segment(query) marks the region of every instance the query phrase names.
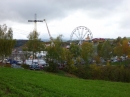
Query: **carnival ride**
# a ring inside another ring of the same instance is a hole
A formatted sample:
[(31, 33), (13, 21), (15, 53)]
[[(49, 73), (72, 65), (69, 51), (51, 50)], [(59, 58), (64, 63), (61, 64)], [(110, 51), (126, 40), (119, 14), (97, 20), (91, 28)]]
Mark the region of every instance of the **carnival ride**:
[(74, 42), (78, 44), (79, 45), (83, 45), (81, 44), (85, 41), (91, 41), (93, 37), (92, 33), (87, 27), (83, 26), (79, 26), (75, 28), (72, 32), (70, 36), (70, 44)]
[(43, 21), (45, 22), (47, 29), (51, 42), (51, 46), (55, 45), (54, 44), (53, 39), (50, 33), (46, 20), (44, 19)]

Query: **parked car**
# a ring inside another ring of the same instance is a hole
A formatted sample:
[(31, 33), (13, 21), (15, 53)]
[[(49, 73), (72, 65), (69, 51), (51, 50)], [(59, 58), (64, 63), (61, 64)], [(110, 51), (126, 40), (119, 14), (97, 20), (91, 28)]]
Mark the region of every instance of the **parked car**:
[(116, 60), (112, 60), (111, 62), (118, 62), (118, 60), (114, 59)]
[(23, 63), (23, 61), (17, 61), (18, 66), (19, 65), (22, 65)]
[(4, 63), (6, 64), (8, 60), (6, 59), (4, 59), (3, 62)]
[(19, 65), (15, 64), (12, 64), (11, 67), (14, 68), (25, 69)]
[(10, 64), (10, 61), (7, 61), (6, 64)]
[(49, 64), (47, 63), (45, 64), (39, 64), (39, 66), (41, 70), (44, 69), (44, 68), (49, 66)]
[(41, 71), (44, 67), (43, 65), (37, 65), (40, 67)]
[(35, 63), (34, 62), (31, 66), (30, 64), (30, 70), (40, 70), (41, 69), (39, 65)]

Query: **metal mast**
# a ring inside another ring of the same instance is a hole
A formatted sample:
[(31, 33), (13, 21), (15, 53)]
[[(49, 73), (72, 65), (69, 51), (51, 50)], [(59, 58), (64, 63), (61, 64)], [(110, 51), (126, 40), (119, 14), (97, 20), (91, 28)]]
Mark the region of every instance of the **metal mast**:
[(37, 32), (37, 22), (43, 22), (43, 20), (37, 20), (37, 16), (36, 13), (34, 18), (36, 19), (32, 20), (28, 20), (28, 22), (34, 22), (34, 32)]

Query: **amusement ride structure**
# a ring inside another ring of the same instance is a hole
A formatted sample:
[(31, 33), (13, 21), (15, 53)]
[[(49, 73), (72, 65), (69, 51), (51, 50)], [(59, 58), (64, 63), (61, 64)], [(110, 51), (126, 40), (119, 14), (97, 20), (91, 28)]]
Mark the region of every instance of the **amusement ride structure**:
[(47, 23), (45, 19), (43, 20), (37, 20), (37, 15), (35, 13), (35, 19), (33, 20), (28, 20), (28, 22), (34, 22), (34, 33), (38, 32), (37, 31), (37, 22), (43, 22), (44, 21), (46, 25), (49, 36), (51, 41), (51, 45), (54, 45), (53, 39), (50, 33)]
[[(70, 44), (73, 43), (73, 42), (79, 44), (77, 45), (82, 45), (83, 42), (87, 41), (91, 41), (93, 37), (92, 32), (90, 31), (91, 30), (84, 26), (79, 26), (75, 28), (72, 32), (70, 36)], [(45, 19), (43, 20), (37, 20), (36, 18), (37, 18), (35, 13), (35, 18), (34, 20), (28, 20), (28, 22), (34, 22), (34, 32), (38, 31), (37, 30), (37, 22), (45, 22), (49, 36), (51, 41), (51, 45), (54, 45), (53, 39), (50, 33), (47, 23)]]
[(79, 26), (75, 28), (72, 32), (70, 36), (70, 42), (71, 40), (70, 44), (73, 43), (73, 42), (79, 44), (77, 45), (82, 45), (83, 42), (87, 41), (91, 41), (93, 37), (92, 33), (87, 27), (83, 26)]
[(47, 29), (51, 42), (51, 46), (55, 45), (54, 44), (53, 39), (50, 33), (46, 20), (44, 19)]

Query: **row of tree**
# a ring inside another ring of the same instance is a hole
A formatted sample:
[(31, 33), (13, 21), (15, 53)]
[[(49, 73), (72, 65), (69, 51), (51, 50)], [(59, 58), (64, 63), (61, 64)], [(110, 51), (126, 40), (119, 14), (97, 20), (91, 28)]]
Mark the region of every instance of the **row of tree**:
[[(64, 46), (62, 39), (62, 35), (60, 35), (55, 39), (53, 39), (53, 45), (47, 46), (43, 43), (39, 37), (39, 35), (35, 30), (28, 35), (28, 38), (29, 40), (23, 49), (26, 52), (27, 58), (32, 54), (34, 59), (36, 53), (42, 51), (47, 51), (46, 60), (48, 64), (49, 62), (49, 67), (46, 68), (46, 70), (53, 72), (57, 72), (59, 68), (56, 67), (60, 67), (65, 69), (64, 70), (70, 73), (74, 74), (79, 77), (86, 79), (95, 79), (106, 80), (117, 81), (130, 82), (130, 69), (123, 66), (124, 65), (118, 66), (110, 66), (110, 64), (108, 64), (105, 66), (101, 66), (95, 65), (98, 64), (100, 64), (100, 59), (101, 57), (106, 60), (110, 60), (111, 57), (116, 56), (129, 56), (130, 54), (130, 50), (129, 41), (128, 39), (124, 37), (124, 38), (119, 37), (113, 41), (106, 40), (106, 41), (101, 43), (85, 42), (80, 46), (76, 44), (71, 44), (69, 49), (66, 49)], [(15, 44), (15, 40), (13, 38), (13, 32), (11, 28), (10, 27), (8, 30), (6, 25), (2, 25), (1, 27), (0, 25), (0, 57), (3, 59), (11, 54)], [(97, 64), (88, 65), (91, 64), (91, 60), (96, 60), (96, 63)]]
[(128, 40), (125, 36), (124, 38), (118, 37), (118, 38), (112, 41), (110, 41), (108, 40), (102, 43), (99, 43), (97, 47), (97, 57), (101, 57), (105, 59), (105, 60), (109, 60), (111, 57), (118, 56), (119, 57), (124, 56), (124, 57), (128, 56), (129, 58), (130, 53), (130, 49), (129, 38)]
[[(68, 68), (73, 67), (77, 64), (84, 64), (88, 65), (92, 60), (96, 60), (97, 65), (98, 64), (100, 63), (100, 59), (101, 57), (106, 60), (110, 60), (111, 57), (116, 56), (129, 56), (130, 54), (130, 50), (129, 41), (128, 39), (124, 37), (124, 38), (119, 37), (116, 39), (112, 41), (106, 40), (105, 42), (99, 43), (96, 45), (92, 42), (85, 42), (80, 46), (76, 44), (71, 44), (69, 49), (66, 49), (63, 44), (62, 37), (62, 35), (60, 35), (55, 39), (53, 39), (53, 45), (49, 46), (45, 46), (45, 45), (41, 40), (39, 37), (39, 33), (35, 31), (29, 33), (28, 38), (29, 40), (26, 45), (23, 49), (26, 53), (25, 55), (28, 57), (29, 52), (32, 52), (33, 56), (33, 60), (34, 59), (36, 52), (44, 51), (48, 51), (47, 52), (46, 60), (49, 62), (61, 64), (67, 64)], [(2, 25), (1, 27), (0, 25), (0, 55), (3, 60), (5, 57), (10, 55), (14, 46), (15, 42), (15, 40), (13, 40), (13, 32), (11, 28), (8, 29), (6, 25)]]
[(100, 58), (102, 58), (107, 61), (108, 59), (109, 61), (112, 57), (116, 56), (120, 57), (121, 56), (128, 56), (130, 55), (130, 51), (129, 40), (125, 37), (123, 38), (119, 37), (116, 39), (112, 41), (106, 40), (105, 42), (97, 43), (89, 42), (85, 42), (80, 46), (76, 44), (71, 44), (69, 49), (66, 49), (64, 46), (62, 39), (62, 35), (60, 35), (55, 39), (53, 39), (53, 45), (49, 46), (45, 46), (45, 45), (41, 40), (39, 37), (39, 35), (35, 30), (28, 35), (28, 38), (29, 40), (24, 49), (24, 51), (31, 51), (33, 52), (33, 56), (35, 56), (35, 53), (41, 51), (47, 51), (47, 55), (46, 58), (48, 62), (51, 62), (61, 64), (65, 64), (65, 63), (70, 67), (71, 67), (75, 64), (84, 64), (88, 65), (92, 60), (96, 60), (97, 65), (98, 64), (101, 63)]
[[(119, 56), (130, 56), (130, 44), (128, 39), (124, 37), (124, 38), (119, 37), (116, 39), (112, 41), (107, 40), (101, 43), (85, 42), (81, 45), (80, 46), (76, 44), (71, 44), (69, 49), (66, 49), (64, 46), (62, 39), (62, 35), (59, 35), (56, 39), (52, 39), (51, 43), (53, 43), (53, 44), (49, 46), (45, 46), (45, 45), (41, 40), (39, 37), (39, 36), (38, 32), (34, 31), (28, 35), (28, 41), (23, 49), (26, 53), (25, 54), (27, 59), (32, 53), (34, 59), (36, 53), (42, 51), (47, 51), (46, 60), (47, 63), (49, 63), (49, 67), (47, 69), (48, 71), (55, 72), (61, 67), (62, 69), (64, 66), (64, 70), (70, 73), (72, 73), (79, 77), (91, 79), (101, 79), (106, 80), (119, 81), (130, 82), (130, 73), (129, 68), (124, 68), (124, 66), (117, 67), (113, 66), (110, 66), (110, 64), (107, 64), (107, 66), (103, 67), (104, 66), (90, 65), (92, 61), (92, 60), (96, 60), (96, 64), (100, 64), (101, 63), (100, 58), (102, 58), (107, 61), (108, 60), (115, 56), (121, 57)], [(13, 38), (13, 32), (11, 28), (8, 29), (6, 25), (2, 25), (1, 27), (0, 25), (0, 57), (3, 59), (11, 54), (15, 44), (15, 40)]]
[(11, 56), (12, 50), (13, 49), (15, 44), (15, 40), (13, 38), (13, 32), (11, 28), (9, 28), (4, 24), (5, 25), (0, 25), (0, 57), (2, 60), (3, 61), (6, 56), (7, 58), (10, 54)]

